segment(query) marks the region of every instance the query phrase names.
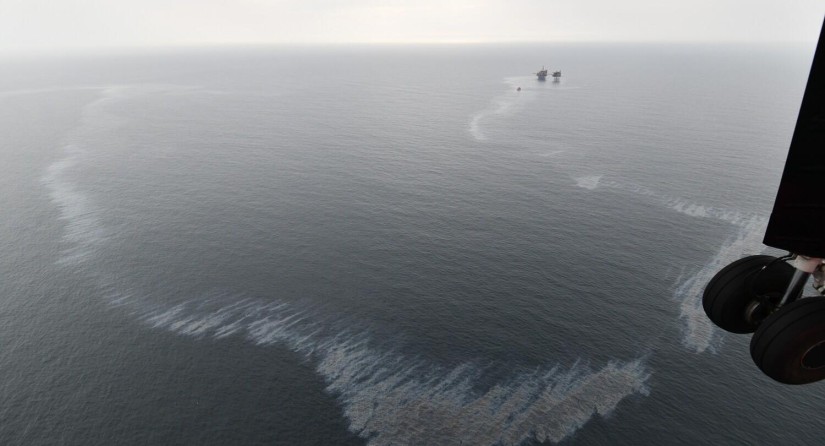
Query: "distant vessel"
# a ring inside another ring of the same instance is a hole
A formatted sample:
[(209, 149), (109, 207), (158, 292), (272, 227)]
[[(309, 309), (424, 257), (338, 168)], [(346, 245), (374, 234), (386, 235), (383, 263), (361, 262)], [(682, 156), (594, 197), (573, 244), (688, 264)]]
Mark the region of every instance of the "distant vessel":
[[(561, 71), (555, 71), (552, 73), (552, 77), (556, 79), (560, 78), (561, 76)], [(545, 74), (546, 76), (546, 73)]]

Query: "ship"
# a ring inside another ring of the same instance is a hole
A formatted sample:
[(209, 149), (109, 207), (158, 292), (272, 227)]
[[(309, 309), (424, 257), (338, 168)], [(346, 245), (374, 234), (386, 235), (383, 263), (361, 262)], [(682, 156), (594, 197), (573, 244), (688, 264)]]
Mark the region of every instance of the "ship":
[(552, 73), (552, 77), (556, 80), (561, 77), (561, 71), (555, 71)]

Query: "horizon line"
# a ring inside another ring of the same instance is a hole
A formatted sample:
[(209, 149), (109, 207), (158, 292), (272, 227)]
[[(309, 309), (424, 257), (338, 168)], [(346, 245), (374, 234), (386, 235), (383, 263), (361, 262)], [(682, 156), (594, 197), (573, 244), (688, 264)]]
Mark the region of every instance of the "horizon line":
[(815, 45), (817, 41), (795, 40), (595, 40), (489, 40), (452, 39), (448, 40), (366, 41), (303, 41), (243, 42), (203, 42), (155, 44), (83, 45), (61, 47), (40, 46), (0, 48), (0, 56), (81, 55), (85, 54), (121, 52), (125, 53), (163, 51), (243, 48), (288, 47), (359, 47), (470, 46), (549, 45), (603, 44), (644, 45)]

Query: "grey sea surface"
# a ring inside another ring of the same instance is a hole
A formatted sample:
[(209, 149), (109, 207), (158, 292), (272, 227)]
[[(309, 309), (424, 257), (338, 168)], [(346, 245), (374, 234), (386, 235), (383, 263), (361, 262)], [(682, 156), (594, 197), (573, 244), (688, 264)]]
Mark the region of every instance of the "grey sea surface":
[[(0, 81), (0, 444), (518, 445), (523, 444), (820, 444), (824, 425), (815, 415), (824, 411), (823, 385), (784, 387), (761, 375), (748, 357), (748, 337), (722, 334), (701, 311), (702, 288), (718, 269), (741, 256), (763, 252), (762, 239), (804, 88), (814, 48), (792, 46), (567, 44), (504, 46), (243, 47), (42, 58), (7, 58)], [(538, 81), (533, 73), (543, 65), (564, 72), (560, 82)]]

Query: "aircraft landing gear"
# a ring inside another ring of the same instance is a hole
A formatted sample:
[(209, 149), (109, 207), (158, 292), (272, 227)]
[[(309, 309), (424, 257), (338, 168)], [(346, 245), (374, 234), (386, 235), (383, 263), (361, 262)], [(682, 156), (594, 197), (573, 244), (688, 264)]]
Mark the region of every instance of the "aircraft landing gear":
[(768, 376), (779, 382), (787, 384), (805, 384), (825, 379), (825, 295), (801, 298), (803, 288), (812, 274), (814, 278), (814, 288), (822, 294), (825, 289), (825, 264), (823, 259), (791, 255), (780, 258), (758, 255), (743, 258), (730, 264), (717, 273), (706, 287), (703, 297), (703, 307), (710, 320), (724, 330), (734, 333), (755, 333), (750, 342), (750, 353), (756, 365)]
[(786, 288), (794, 273), (794, 268), (781, 259), (765, 255), (754, 255), (737, 260), (719, 271), (708, 284), (703, 295), (703, 307), (709, 319), (722, 329), (734, 333), (752, 333), (780, 301)]
[(825, 296), (816, 296), (797, 300), (785, 306), (770, 316), (761, 324), (751, 340), (750, 351), (755, 364), (768, 376), (779, 382), (787, 384), (804, 384), (822, 380), (825, 376)]

